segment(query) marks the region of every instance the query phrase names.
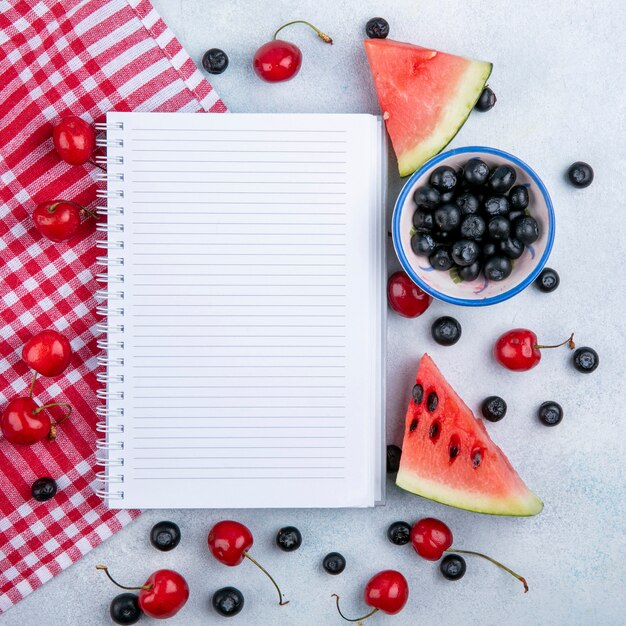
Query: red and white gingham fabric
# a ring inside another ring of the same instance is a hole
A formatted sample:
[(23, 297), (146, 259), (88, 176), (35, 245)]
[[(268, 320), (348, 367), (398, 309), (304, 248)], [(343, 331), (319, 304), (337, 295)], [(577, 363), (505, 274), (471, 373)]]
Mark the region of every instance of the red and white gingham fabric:
[[(70, 199), (90, 207), (95, 205), (96, 169), (89, 165), (72, 167), (60, 161), (52, 149), (51, 126), (64, 115), (75, 114), (89, 121), (103, 121), (103, 114), (112, 110), (225, 112), (226, 108), (147, 0), (0, 0), (0, 408), (16, 395), (26, 395), (32, 375), (20, 358), (21, 346), (34, 332), (53, 327), (69, 336), (75, 356), (63, 377), (37, 380), (35, 396), (38, 401), (70, 402), (75, 409), (70, 420), (60, 427), (57, 440), (19, 448), (0, 438), (0, 614), (136, 517), (138, 511), (109, 511), (94, 493), (95, 486), (96, 362), (96, 271), (95, 229), (93, 222), (71, 242), (56, 244), (40, 238), (29, 216), (38, 202), (57, 198)], [(60, 491), (50, 502), (36, 503), (30, 495), (31, 483), (40, 476), (53, 476)]]

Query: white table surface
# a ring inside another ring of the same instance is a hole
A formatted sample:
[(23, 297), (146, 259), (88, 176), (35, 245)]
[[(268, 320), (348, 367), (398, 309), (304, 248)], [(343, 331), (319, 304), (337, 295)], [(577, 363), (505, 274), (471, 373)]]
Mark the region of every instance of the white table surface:
[[(171, 624), (194, 625), (224, 622), (208, 605), (214, 589), (233, 584), (245, 593), (245, 610), (227, 623), (251, 625), (340, 625), (330, 594), (339, 592), (347, 615), (363, 614), (362, 587), (378, 569), (397, 568), (407, 576), (412, 594), (405, 610), (397, 616), (375, 615), (371, 624), (405, 624), (616, 625), (625, 623), (624, 461), (625, 295), (622, 278), (626, 269), (625, 223), (625, 5), (621, 0), (491, 2), (398, 0), (394, 2), (195, 0), (153, 0), (156, 7), (198, 64), (205, 49), (218, 46), (228, 52), (231, 67), (212, 83), (232, 110), (238, 112), (379, 112), (361, 42), (366, 19), (381, 14), (389, 20), (393, 38), (492, 61), (496, 65), (490, 82), (498, 97), (497, 106), (487, 114), (473, 113), (452, 145), (486, 145), (513, 152), (533, 166), (551, 190), (559, 228), (549, 265), (559, 270), (562, 286), (550, 296), (531, 288), (513, 300), (487, 309), (467, 310), (435, 302), (423, 317), (410, 321), (389, 314), (387, 434), (399, 444), (405, 407), (419, 357), (428, 350), (470, 406), (476, 408), (483, 397), (496, 393), (507, 399), (510, 412), (502, 422), (488, 425), (489, 432), (545, 503), (544, 513), (533, 519), (494, 518), (456, 510), (404, 493), (388, 482), (388, 505), (375, 510), (195, 511), (150, 511), (13, 608), (0, 619), (3, 625), (107, 625), (108, 602), (117, 592), (93, 566), (104, 561), (121, 580), (142, 582), (155, 568), (170, 567), (183, 573), (191, 585), (191, 599)], [(440, 576), (437, 565), (420, 559), (409, 546), (395, 547), (384, 537), (388, 524), (400, 518), (411, 522), (426, 515), (440, 517), (453, 528), (456, 546), (485, 551), (527, 576), (531, 591), (525, 596), (518, 582), (481, 559), (468, 559), (468, 572), (460, 582), (447, 582)], [(590, 377), (575, 372), (564, 349), (545, 356), (539, 367), (524, 374), (503, 371), (490, 357), (491, 344), (502, 331), (517, 326), (533, 328), (545, 342), (559, 341), (575, 330), (578, 342), (597, 348), (602, 366)], [(304, 61), (300, 75), (290, 83), (271, 85), (258, 81), (251, 69), (252, 54), (280, 24), (298, 18), (312, 20), (336, 39), (334, 47), (324, 45), (302, 25), (283, 33), (303, 49)], [(249, 524), (256, 536), (254, 555), (278, 577), (291, 604), (279, 609), (272, 587), (250, 563), (230, 569), (212, 560), (205, 545), (208, 528), (218, 519), (231, 517)], [(174, 519), (182, 528), (183, 543), (171, 553), (159, 553), (147, 543), (150, 526), (161, 519)], [(454, 348), (439, 348), (429, 336), (430, 321), (443, 313), (454, 315), (463, 325), (463, 338)], [(592, 163), (596, 178), (591, 188), (576, 191), (563, 180), (564, 169), (576, 159)], [(272, 543), (277, 528), (294, 524), (304, 533), (304, 545), (296, 553), (283, 554)], [(534, 417), (539, 402), (557, 399), (566, 410), (563, 424), (549, 430)], [(349, 565), (340, 577), (327, 576), (319, 566), (322, 556), (333, 549), (344, 553)], [(402, 183), (394, 173), (390, 180), (390, 206)], [(390, 271), (398, 265), (389, 249)]]

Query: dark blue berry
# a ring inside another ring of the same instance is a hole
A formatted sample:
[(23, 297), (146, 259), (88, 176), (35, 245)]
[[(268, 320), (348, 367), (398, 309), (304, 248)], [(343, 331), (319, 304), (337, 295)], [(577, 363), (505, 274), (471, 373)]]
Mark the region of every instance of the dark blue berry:
[(500, 215), (490, 219), (487, 227), (490, 238), (495, 241), (500, 241), (508, 239), (511, 228), (511, 223), (505, 216)]
[(485, 220), (480, 215), (472, 215), (470, 214), (463, 218), (459, 231), (462, 237), (475, 240), (480, 238), (485, 234), (486, 228)]
[(552, 401), (548, 401), (541, 404), (538, 411), (538, 417), (543, 424), (547, 426), (554, 426), (560, 423), (563, 418), (563, 409), (559, 403)]
[(138, 622), (142, 615), (138, 600), (138, 595), (126, 592), (118, 595), (111, 601), (109, 610), (112, 621), (116, 624), (126, 626), (134, 624)]
[(510, 190), (509, 195), (509, 201), (512, 209), (519, 210), (523, 210), (527, 208), (529, 204), (529, 193), (527, 187), (523, 185), (516, 185)]
[(464, 559), (460, 555), (454, 554), (447, 554), (442, 560), (440, 564), (440, 570), (442, 574), (447, 580), (454, 581), (461, 579), (466, 572), (466, 564)]
[(482, 267), (481, 262), (477, 261), (472, 264), (468, 266), (459, 268), (458, 274), (461, 280), (470, 282), (476, 280), (480, 274)]
[(378, 39), (384, 39), (388, 36), (389, 32), (389, 24), (384, 18), (380, 17), (376, 17), (369, 20), (366, 24), (365, 30), (366, 34), (369, 38)]
[(57, 492), (57, 484), (51, 477), (43, 477), (34, 481), (31, 487), (31, 494), (34, 499), (39, 502), (44, 502), (50, 500)]
[(590, 373), (596, 370), (599, 364), (599, 355), (595, 350), (589, 347), (581, 347), (574, 352), (573, 359), (574, 366), (580, 373)]
[(589, 186), (593, 182), (594, 176), (594, 172), (590, 165), (584, 162), (574, 162), (569, 168), (567, 174), (568, 178), (572, 185), (578, 188), (584, 188)]
[(457, 184), (457, 174), (453, 168), (443, 165), (445, 166), (440, 166), (434, 169), (431, 174), (429, 179), (430, 185), (434, 187), (441, 193), (449, 192), (455, 188)]
[(516, 180), (516, 172), (510, 165), (501, 165), (495, 168), (488, 181), (488, 185), (492, 191), (499, 194), (503, 194), (509, 191), (509, 190), (514, 184)]
[(434, 321), (431, 328), (431, 333), (434, 340), (439, 344), (443, 346), (450, 346), (456, 344), (461, 337), (462, 332), (462, 328), (460, 324), (456, 319), (449, 316), (442, 316)]
[(332, 575), (336, 575), (341, 574), (344, 570), (346, 566), (346, 560), (340, 553), (336, 552), (331, 552), (325, 556), (322, 563), (324, 570), (328, 573)]
[(276, 537), (276, 542), (279, 548), (286, 552), (296, 551), (302, 544), (302, 534), (296, 527), (288, 526), (289, 527), (284, 527), (279, 530)]
[(484, 203), (484, 208), (485, 212), (488, 217), (504, 216), (508, 214), (510, 206), (507, 197), (500, 195), (492, 196), (486, 199)]
[(502, 253), (510, 259), (513, 260), (517, 259), (522, 256), (525, 248), (524, 244), (515, 238), (510, 237), (505, 240), (500, 242), (499, 249)]
[(484, 272), (487, 279), (493, 281), (500, 281), (506, 279), (512, 273), (512, 265), (510, 260), (508, 257), (501, 255), (494, 255), (486, 260), (484, 267)]
[(480, 254), (480, 249), (478, 243), (469, 239), (461, 239), (452, 244), (451, 255), (453, 261), (460, 267), (469, 266), (477, 260)]
[(489, 167), (485, 162), (478, 158), (471, 158), (465, 165), (463, 169), (463, 175), (466, 182), (473, 186), (481, 186), (486, 183), (490, 172)]
[(440, 203), (441, 195), (439, 191), (433, 187), (425, 185), (416, 189), (413, 195), (413, 198), (418, 208), (423, 208), (428, 210), (432, 210)]
[(467, 190), (456, 197), (455, 202), (460, 209), (463, 215), (468, 215), (477, 213), (480, 207), (479, 199), (472, 193)]
[(539, 229), (537, 221), (533, 218), (529, 216), (526, 216), (516, 219), (513, 225), (513, 230), (515, 238), (522, 242), (524, 244), (529, 245), (535, 242), (539, 237)]
[(438, 247), (429, 257), (429, 261), (431, 265), (435, 270), (442, 271), (447, 271), (453, 266), (453, 262), (447, 249), (443, 247)]
[(507, 404), (500, 396), (488, 396), (483, 402), (481, 408), (483, 417), (492, 422), (496, 422), (500, 420), (505, 416), (507, 409)]
[(411, 527), (408, 523), (401, 521), (396, 521), (390, 525), (387, 531), (387, 536), (390, 542), (396, 545), (406, 545), (410, 540)]
[(436, 208), (433, 213), (434, 223), (439, 229), (445, 232), (449, 232), (459, 227), (461, 220), (461, 211), (455, 204), (447, 203)]
[(413, 216), (413, 225), (417, 230), (422, 232), (427, 231), (431, 231), (433, 228), (433, 218), (432, 213), (425, 212), (418, 209), (415, 212)]
[(436, 244), (432, 236), (428, 233), (418, 232), (411, 237), (411, 247), (414, 253), (419, 256), (430, 256), (436, 248)]
[(181, 537), (180, 529), (178, 525), (170, 521), (161, 521), (153, 526), (150, 533), (150, 543), (156, 548), (161, 551), (169, 551), (175, 548), (180, 543)]
[(227, 617), (235, 616), (243, 610), (244, 602), (244, 596), (239, 589), (229, 586), (216, 590), (212, 597), (212, 606), (219, 615)]
[(544, 268), (534, 283), (540, 291), (548, 293), (557, 289), (560, 283), (560, 278), (556, 270), (549, 268)]
[(220, 49), (213, 48), (206, 51), (202, 59), (202, 65), (207, 72), (213, 74), (221, 74), (228, 68), (229, 60), (225, 52)]
[(482, 92), (479, 98), (474, 107), (477, 111), (482, 112), (487, 112), (495, 106), (497, 99), (495, 94), (490, 87), (485, 87)]

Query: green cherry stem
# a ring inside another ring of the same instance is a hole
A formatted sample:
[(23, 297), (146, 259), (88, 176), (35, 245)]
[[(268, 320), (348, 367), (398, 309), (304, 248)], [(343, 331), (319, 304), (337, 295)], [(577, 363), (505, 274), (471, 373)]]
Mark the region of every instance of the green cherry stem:
[(97, 218), (97, 214), (91, 211), (80, 204), (73, 201), (65, 200), (60, 200), (53, 203), (48, 207), (48, 213), (53, 214), (58, 206), (61, 204), (70, 204), (79, 208), (82, 214), (86, 215), (91, 218)]
[(535, 345), (534, 347), (538, 349), (548, 349), (557, 348), (567, 344), (570, 349), (573, 350), (577, 347), (576, 346), (573, 340), (574, 334), (573, 332), (568, 339), (561, 343), (556, 345)]
[(56, 403), (51, 403), (40, 406), (33, 410), (33, 413), (36, 414), (40, 413), (42, 410), (57, 406), (62, 406), (67, 408), (67, 412), (61, 419), (56, 421), (55, 424), (58, 425), (62, 423), (69, 418), (72, 412), (72, 406), (68, 403), (62, 403), (54, 402)]
[(34, 376), (29, 389), (29, 398), (31, 398), (31, 400), (33, 396), (34, 386), (37, 379), (37, 371), (36, 373), (35, 371)]
[(332, 38), (324, 33), (319, 29), (307, 21), (301, 20), (296, 20), (287, 23), (283, 25), (274, 33), (273, 38), (275, 41), (277, 38), (277, 36), (280, 31), (288, 26), (300, 23), (305, 24), (315, 31), (318, 37), (324, 41), (324, 42), (332, 45), (333, 43)]
[(153, 586), (151, 585), (145, 585), (137, 587), (136, 586), (132, 587), (119, 584), (110, 574), (107, 566), (101, 565), (96, 565), (96, 569), (104, 571), (107, 576), (110, 580), (112, 582), (117, 586), (122, 589), (129, 590), (151, 590)]
[(278, 585), (274, 579), (265, 568), (260, 565), (254, 558), (249, 555), (249, 553), (244, 551), (243, 555), (259, 568), (270, 580), (274, 586), (278, 593), (279, 597), (279, 606), (287, 605), (290, 601), (283, 601), (283, 595)]
[(489, 561), (510, 574), (517, 579), (523, 584), (525, 593), (529, 592), (529, 588), (525, 578), (515, 572), (501, 563), (490, 557), (484, 554), (478, 552), (451, 548), (444, 551), (450, 553), (458, 553), (462, 554), (478, 556)]
[(375, 608), (369, 613), (361, 617), (352, 619), (345, 616), (342, 612), (340, 608), (339, 603), (340, 597), (336, 594), (331, 594), (331, 597), (334, 597), (336, 600), (336, 604), (337, 610), (339, 614), (345, 621), (352, 622), (361, 622), (377, 613), (379, 609)]

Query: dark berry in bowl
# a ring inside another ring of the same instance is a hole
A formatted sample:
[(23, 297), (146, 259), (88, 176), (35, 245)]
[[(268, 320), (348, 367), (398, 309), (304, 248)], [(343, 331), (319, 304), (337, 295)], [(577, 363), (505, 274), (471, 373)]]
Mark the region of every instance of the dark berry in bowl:
[(443, 247), (439, 247), (430, 255), (429, 260), (430, 264), (435, 270), (442, 271), (447, 271), (453, 266), (453, 262), (447, 249)]
[(484, 259), (495, 255), (498, 250), (498, 246), (495, 242), (487, 241), (482, 244), (482, 252)]
[(181, 537), (180, 529), (178, 525), (169, 521), (161, 521), (153, 526), (150, 533), (150, 543), (156, 548), (161, 551), (169, 551), (175, 548), (180, 543)]
[(514, 184), (516, 180), (516, 173), (514, 168), (508, 165), (504, 164), (495, 168), (488, 181), (488, 185), (491, 190), (496, 193), (501, 194), (507, 193)]
[(367, 37), (374, 39), (385, 39), (389, 34), (389, 24), (384, 18), (380, 17), (375, 17), (371, 19), (366, 23), (365, 30)]
[(346, 560), (340, 553), (336, 552), (331, 552), (324, 557), (322, 564), (323, 567), (326, 572), (332, 575), (336, 575), (340, 574), (345, 570), (346, 564)]
[(462, 220), (459, 231), (462, 237), (475, 240), (480, 239), (485, 234), (486, 228), (485, 220), (480, 215), (467, 215)]
[(594, 172), (590, 165), (584, 162), (574, 162), (569, 168), (567, 174), (569, 180), (572, 185), (578, 188), (586, 188), (593, 182), (594, 176)]
[(442, 560), (440, 564), (440, 570), (442, 574), (447, 580), (454, 581), (461, 579), (466, 572), (466, 562), (460, 555), (454, 554), (447, 554)]
[(477, 260), (481, 252), (478, 243), (469, 239), (462, 239), (453, 243), (451, 247), (451, 256), (453, 261), (460, 267), (469, 266)]
[(408, 523), (401, 521), (397, 521), (390, 525), (387, 531), (387, 536), (390, 542), (396, 545), (406, 545), (410, 540), (411, 527)]
[(500, 242), (499, 251), (512, 260), (517, 259), (521, 257), (523, 253), (525, 248), (524, 244), (517, 239), (510, 237), (505, 240)]
[(508, 214), (510, 206), (507, 198), (502, 195), (495, 195), (487, 198), (484, 202), (484, 208), (485, 214), (489, 217), (503, 216)]
[(539, 237), (539, 229), (537, 221), (532, 217), (527, 216), (516, 219), (513, 225), (514, 237), (526, 245), (529, 245), (535, 242)]
[(575, 350), (573, 357), (574, 366), (580, 373), (590, 373), (596, 370), (599, 364), (599, 355), (595, 350), (589, 347), (582, 347)]
[(538, 411), (538, 418), (545, 426), (554, 426), (560, 423), (563, 418), (563, 409), (559, 403), (552, 401), (548, 401), (541, 404)]
[(413, 224), (415, 228), (419, 231), (431, 231), (434, 225), (432, 212), (430, 213), (417, 209), (413, 216)]
[(482, 402), (481, 410), (483, 417), (489, 421), (494, 422), (500, 421), (506, 414), (507, 408), (506, 402), (500, 396), (489, 396)]
[(244, 605), (244, 595), (236, 588), (229, 586), (216, 590), (212, 597), (212, 606), (219, 615), (226, 617), (231, 617), (240, 613)]
[(484, 272), (487, 279), (493, 281), (500, 281), (509, 277), (512, 271), (512, 264), (510, 259), (503, 255), (494, 255), (486, 260), (484, 267)]
[(523, 185), (517, 185), (512, 187), (509, 193), (509, 202), (512, 209), (517, 210), (523, 210), (527, 208), (529, 204), (529, 193), (527, 187)]
[(276, 542), (279, 548), (286, 552), (296, 551), (302, 544), (302, 534), (296, 527), (288, 526), (280, 529), (277, 534), (276, 538)]
[(34, 481), (31, 487), (31, 494), (34, 499), (39, 502), (44, 502), (50, 500), (57, 492), (57, 485), (53, 478), (47, 477), (43, 477)]
[(387, 473), (394, 474), (398, 472), (400, 464), (401, 452), (401, 448), (396, 445), (391, 444), (386, 446), (386, 469)]
[(497, 99), (495, 94), (491, 88), (487, 86), (483, 90), (479, 98), (474, 107), (477, 111), (482, 112), (487, 112), (495, 106)]
[(449, 316), (443, 316), (434, 321), (431, 328), (431, 333), (434, 340), (439, 344), (443, 346), (450, 346), (456, 344), (461, 337), (462, 332), (462, 328), (460, 324), (456, 319)]
[(413, 198), (418, 208), (423, 208), (429, 210), (433, 209), (441, 202), (441, 196), (438, 190), (431, 186), (427, 186), (418, 187), (413, 194)]
[(136, 624), (142, 616), (142, 612), (139, 605), (138, 596), (132, 593), (127, 592), (118, 595), (111, 601), (109, 609), (111, 620), (116, 624), (126, 626)]
[(463, 169), (463, 175), (464, 179), (469, 185), (477, 187), (485, 184), (488, 180), (490, 171), (488, 166), (485, 162), (478, 158), (471, 158), (465, 165)]
[(449, 192), (455, 188), (457, 184), (457, 175), (455, 170), (448, 166), (439, 166), (432, 171), (429, 181), (431, 186), (435, 187), (441, 193)]
[(476, 280), (480, 274), (482, 269), (482, 265), (478, 260), (472, 264), (468, 266), (459, 268), (458, 273), (461, 280), (470, 282)]
[(480, 203), (477, 197), (472, 192), (466, 191), (457, 196), (455, 200), (456, 205), (460, 208), (462, 214), (465, 215), (473, 214), (477, 213), (480, 207)]
[(207, 72), (211, 74), (221, 74), (228, 68), (229, 60), (225, 52), (217, 48), (213, 48), (206, 51), (202, 58), (202, 65)]
[(445, 232), (451, 231), (457, 228), (461, 222), (461, 211), (455, 204), (447, 203), (436, 208), (433, 213), (434, 223), (439, 229)]
[(419, 256), (429, 256), (436, 249), (436, 244), (433, 238), (430, 234), (418, 232), (411, 237), (411, 247), (414, 253)]
[(441, 202), (443, 203), (447, 203), (452, 202), (455, 198), (456, 194), (456, 190), (454, 189), (455, 190), (448, 191), (441, 194)]
[(526, 214), (527, 213), (523, 210), (510, 210), (507, 216), (511, 223), (515, 221), (517, 219), (525, 216)]
[(534, 283), (540, 291), (547, 293), (551, 292), (557, 289), (560, 283), (560, 278), (556, 270), (549, 268), (544, 268)]
[(511, 222), (505, 217), (500, 215), (492, 218), (489, 222), (487, 227), (490, 238), (495, 241), (499, 241), (506, 240), (509, 236), (511, 228)]
[(454, 231), (449, 231), (433, 230), (432, 234), (435, 241), (439, 244), (445, 244), (443, 245), (451, 244), (456, 236)]

